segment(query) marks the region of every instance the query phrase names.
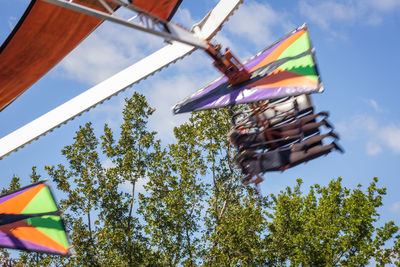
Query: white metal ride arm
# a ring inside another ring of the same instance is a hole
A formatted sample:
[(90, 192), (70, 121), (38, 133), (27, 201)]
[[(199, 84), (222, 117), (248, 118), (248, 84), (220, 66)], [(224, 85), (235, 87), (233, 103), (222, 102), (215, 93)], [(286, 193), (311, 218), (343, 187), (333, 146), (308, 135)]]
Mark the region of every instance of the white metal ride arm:
[[(202, 39), (190, 32), (175, 25), (168, 21), (164, 21), (142, 11), (129, 3), (119, 0), (110, 0), (113, 2), (125, 8), (125, 11), (133, 11), (136, 15), (128, 19), (121, 17), (113, 11), (111, 7), (107, 5), (105, 1), (99, 0), (111, 14), (103, 12), (93, 8), (88, 7), (77, 2), (75, 3), (68, 0), (43, 0), (43, 1), (79, 12), (88, 15), (123, 25), (138, 30), (150, 33), (164, 38), (165, 40), (170, 41), (174, 40), (188, 44), (198, 48), (207, 49), (207, 44)], [(139, 19), (139, 23), (134, 21)], [(142, 18), (146, 21), (141, 21)]]
[[(57, 127), (63, 124), (100, 103), (117, 94), (121, 91), (129, 87), (192, 52), (196, 48), (192, 46), (176, 42), (161, 49), (95, 86), (45, 114), (4, 137), (0, 139), (0, 159), (5, 156), (36, 139)], [(243, 0), (221, 0), (213, 10), (197, 25), (196, 30), (198, 35), (207, 40), (211, 39), (221, 27), (222, 25), (240, 4)]]

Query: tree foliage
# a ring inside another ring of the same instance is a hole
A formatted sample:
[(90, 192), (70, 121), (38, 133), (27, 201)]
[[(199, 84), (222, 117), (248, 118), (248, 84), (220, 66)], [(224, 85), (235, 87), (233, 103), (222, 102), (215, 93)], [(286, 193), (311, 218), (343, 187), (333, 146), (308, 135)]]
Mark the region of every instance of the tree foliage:
[[(121, 127), (118, 132), (105, 125), (102, 134), (97, 135), (91, 123), (81, 126), (77, 132), (73, 143), (62, 150), (65, 161), (56, 166), (45, 167), (52, 184), (56, 186), (74, 254), (69, 258), (36, 253), (21, 253), (18, 259), (12, 259), (6, 250), (1, 251), (0, 262), (9, 262), (14, 265), (71, 266), (230, 266), (234, 265), (257, 266), (299, 266), (363, 266), (374, 260), (379, 266), (391, 263), (399, 264), (400, 243), (395, 235), (400, 231), (393, 221), (384, 224), (380, 223), (378, 210), (382, 205), (382, 198), (386, 193), (386, 189), (377, 187), (376, 177), (364, 192), (360, 185), (354, 189), (343, 187), (341, 178), (333, 180), (326, 186), (314, 185), (304, 194), (301, 190), (301, 179), (294, 188), (287, 188), (276, 195), (260, 196), (255, 189), (240, 185), (240, 172), (231, 165), (233, 153), (226, 139), (232, 110), (224, 109), (194, 113), (187, 123), (175, 128), (175, 143), (164, 145), (157, 137), (156, 132), (149, 130), (147, 123), (154, 111), (142, 95), (135, 93), (126, 101)], [(16, 175), (3, 193), (21, 187), (21, 180)], [(33, 167), (30, 182), (37, 182), (41, 177)]]
[(294, 265), (319, 266), (360, 266), (367, 265), (373, 258), (378, 263), (384, 265), (392, 262), (398, 249), (392, 248), (385, 248), (385, 243), (397, 233), (399, 229), (393, 222), (389, 222), (380, 227), (374, 226), (379, 218), (377, 209), (382, 206), (382, 197), (386, 192), (386, 188), (377, 188), (377, 179), (375, 177), (364, 193), (360, 184), (353, 191), (342, 186), (342, 177), (330, 182), (328, 186), (324, 187), (317, 185), (312, 186), (307, 194), (303, 195), (301, 191), (301, 178), (294, 188), (288, 188), (277, 196), (272, 195), (272, 211), (269, 215), (268, 230), (268, 238), (266, 239), (267, 251), (269, 251), (269, 262), (273, 265), (284, 265), (288, 262)]

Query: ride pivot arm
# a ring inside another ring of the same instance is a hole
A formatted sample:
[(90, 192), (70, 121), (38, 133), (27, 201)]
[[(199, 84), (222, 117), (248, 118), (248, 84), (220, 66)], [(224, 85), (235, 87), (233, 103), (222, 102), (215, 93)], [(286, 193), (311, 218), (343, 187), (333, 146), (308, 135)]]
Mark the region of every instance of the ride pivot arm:
[(228, 77), (228, 84), (232, 86), (248, 80), (250, 79), (250, 74), (244, 67), (240, 62), (231, 52), (227, 47), (225, 54), (221, 53), (221, 45), (213, 45), (209, 43), (207, 49), (205, 50), (214, 60), (213, 65), (221, 72)]

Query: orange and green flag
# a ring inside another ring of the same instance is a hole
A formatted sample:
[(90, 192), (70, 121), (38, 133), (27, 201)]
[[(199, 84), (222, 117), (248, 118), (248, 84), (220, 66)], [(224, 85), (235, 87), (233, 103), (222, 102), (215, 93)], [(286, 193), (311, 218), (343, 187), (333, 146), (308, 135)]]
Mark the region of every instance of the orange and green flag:
[(249, 103), (269, 99), (273, 99), (316, 92), (322, 92), (323, 88), (315, 59), (314, 50), (311, 43), (307, 26), (303, 25), (290, 33), (269, 47), (259, 53), (244, 63), (244, 67), (250, 72), (251, 76), (250, 80), (234, 86), (228, 85), (228, 78), (224, 76), (205, 87), (173, 107), (174, 114), (200, 110), (218, 108), (238, 104)]
[(64, 225), (58, 208), (49, 187), (43, 181), (38, 183), (25, 187), (13, 192), (0, 196), (0, 247), (3, 247), (56, 254), (67, 255), (69, 246), (68, 240)]

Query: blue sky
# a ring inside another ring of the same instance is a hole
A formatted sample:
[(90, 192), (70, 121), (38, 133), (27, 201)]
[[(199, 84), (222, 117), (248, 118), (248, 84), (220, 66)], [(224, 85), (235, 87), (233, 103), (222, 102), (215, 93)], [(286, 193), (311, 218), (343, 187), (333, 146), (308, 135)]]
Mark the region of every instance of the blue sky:
[[(215, 39), (225, 47), (229, 46), (238, 57), (244, 60), (303, 23), (308, 23), (318, 62), (325, 91), (312, 97), (317, 110), (326, 110), (330, 112), (330, 119), (342, 138), (340, 143), (346, 150), (345, 155), (334, 152), (327, 156), (281, 173), (266, 174), (261, 189), (263, 194), (276, 193), (288, 186), (293, 186), (299, 177), (305, 181), (305, 188), (314, 183), (325, 185), (333, 178), (342, 177), (346, 186), (354, 187), (358, 184), (368, 185), (375, 175), (380, 179), (379, 185), (387, 187), (387, 192), (381, 212), (383, 221), (393, 220), (400, 226), (400, 182), (397, 165), (400, 161), (400, 124), (398, 71), (400, 60), (400, 40), (398, 27), (400, 23), (400, 0), (365, 0), (351, 1), (329, 0), (324, 1), (310, 0), (299, 0), (263, 1), (247, 0), (224, 26)], [(211, 67), (211, 60), (200, 50), (192, 55), (161, 71), (36, 141), (0, 160), (1, 186), (6, 187), (14, 174), (20, 176), (24, 184), (28, 184), (28, 177), (34, 164), (45, 179), (44, 166), (64, 162), (60, 152), (65, 145), (71, 144), (74, 133), (80, 125), (92, 120), (97, 133), (101, 134), (105, 122), (116, 128), (121, 121), (123, 98), (131, 95), (134, 90), (144, 93), (153, 107), (158, 109), (150, 124), (165, 143), (173, 141), (172, 128), (187, 120), (187, 115), (172, 116), (171, 106), (220, 75)], [(109, 23), (105, 23), (43, 78), (8, 107), (0, 113), (0, 137), (4, 136), (156, 50), (164, 45), (159, 38)], [(0, 1), (0, 42), (6, 38), (28, 4), (28, 0)], [(185, 0), (173, 20), (189, 27), (203, 17), (215, 4), (216, 0), (189, 1)]]

